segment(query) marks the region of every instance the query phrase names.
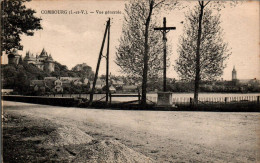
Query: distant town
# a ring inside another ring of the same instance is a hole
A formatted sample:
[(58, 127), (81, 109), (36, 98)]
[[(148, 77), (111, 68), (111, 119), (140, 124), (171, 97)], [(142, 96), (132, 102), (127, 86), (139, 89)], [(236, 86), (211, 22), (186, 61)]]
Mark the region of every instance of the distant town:
[[(94, 73), (91, 67), (84, 63), (77, 65), (70, 70), (64, 65), (62, 65), (53, 59), (51, 55), (43, 48), (39, 54), (32, 54), (29, 50), (24, 58), (18, 54), (16, 50), (12, 50), (12, 54), (8, 54), (8, 65), (4, 65), (2, 69), (2, 73), (4, 77), (2, 80), (3, 86), (3, 93), (6, 94), (42, 95), (55, 94), (73, 94), (90, 93), (93, 83)], [(215, 81), (201, 81), (200, 88), (200, 92), (240, 92), (244, 93), (249, 92), (260, 92), (260, 81), (257, 79), (239, 79), (237, 76), (237, 72), (234, 65), (232, 73), (232, 79), (227, 81), (222, 79)], [(110, 74), (109, 79), (109, 89), (111, 93), (136, 93), (140, 91), (141, 87), (141, 80), (133, 77), (117, 76)], [(172, 78), (167, 78), (167, 90), (173, 92), (192, 92), (194, 83), (189, 81), (179, 80)], [(163, 78), (148, 81), (148, 86), (147, 90), (150, 92), (157, 92), (162, 90), (162, 86)], [(102, 75), (98, 77), (95, 88), (95, 93), (104, 93), (106, 89), (106, 75)]]

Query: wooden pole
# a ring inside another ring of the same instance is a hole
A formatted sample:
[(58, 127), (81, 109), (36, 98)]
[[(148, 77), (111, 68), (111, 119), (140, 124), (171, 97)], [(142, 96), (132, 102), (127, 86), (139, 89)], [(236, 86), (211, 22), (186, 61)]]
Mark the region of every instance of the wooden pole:
[(93, 83), (92, 90), (90, 96), (90, 104), (92, 104), (93, 100), (93, 95), (95, 91), (95, 87), (98, 76), (98, 73), (101, 59), (102, 55), (102, 53), (104, 46), (106, 36), (108, 29), (108, 23), (109, 25), (108, 21), (109, 22), (108, 20), (106, 27), (102, 43), (100, 51), (97, 65), (96, 70), (96, 71)]
[(110, 101), (110, 106), (112, 102), (112, 97), (111, 93), (109, 93)]
[(108, 104), (109, 88), (109, 50), (110, 36), (110, 19), (109, 17), (108, 24), (108, 32), (107, 45), (107, 49), (106, 64), (106, 104)]

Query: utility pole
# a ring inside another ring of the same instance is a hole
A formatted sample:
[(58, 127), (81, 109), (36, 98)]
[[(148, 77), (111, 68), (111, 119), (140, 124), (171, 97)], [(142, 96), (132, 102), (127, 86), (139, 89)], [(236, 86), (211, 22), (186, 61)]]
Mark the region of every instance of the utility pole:
[(162, 32), (163, 36), (164, 48), (164, 54), (163, 69), (163, 91), (166, 92), (166, 64), (167, 56), (167, 52), (166, 41), (167, 43), (166, 33), (167, 33), (171, 30), (176, 30), (176, 27), (166, 27), (166, 17), (164, 17), (163, 20), (163, 27), (155, 28), (154, 29), (154, 30), (158, 30)]
[(103, 55), (102, 54), (104, 46), (107, 33), (108, 29), (110, 25), (110, 18), (107, 22), (107, 23), (103, 39), (100, 51), (98, 60), (97, 64), (96, 71), (93, 83), (92, 90), (90, 96), (90, 105), (92, 104), (93, 100), (93, 96), (95, 92), (95, 87), (98, 76), (99, 67), (100, 65), (101, 59)]
[(106, 103), (108, 106), (108, 102), (109, 96), (108, 98), (109, 94), (109, 52), (110, 36), (110, 17), (107, 24), (108, 28), (108, 32), (107, 43), (107, 48), (106, 63)]

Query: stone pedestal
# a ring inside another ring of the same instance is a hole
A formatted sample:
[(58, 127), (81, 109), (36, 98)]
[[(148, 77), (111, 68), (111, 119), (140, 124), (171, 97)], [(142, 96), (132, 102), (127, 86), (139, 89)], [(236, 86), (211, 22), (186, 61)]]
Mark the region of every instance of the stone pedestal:
[(158, 92), (157, 95), (158, 95), (157, 98), (157, 106), (164, 107), (174, 107), (172, 100), (172, 93), (170, 92)]

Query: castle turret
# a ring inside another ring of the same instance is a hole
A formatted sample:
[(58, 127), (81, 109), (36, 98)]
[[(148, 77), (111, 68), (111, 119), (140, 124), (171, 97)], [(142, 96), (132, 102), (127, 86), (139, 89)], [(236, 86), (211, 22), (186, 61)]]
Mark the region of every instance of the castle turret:
[(17, 65), (19, 62), (21, 55), (18, 54), (16, 49), (13, 49), (11, 53), (9, 54), (8, 55), (8, 64), (10, 64)]
[(28, 64), (32, 63), (33, 64), (37, 63), (36, 62), (36, 59), (33, 54), (28, 51), (27, 50), (26, 55), (24, 59), (24, 61)]
[(53, 59), (50, 53), (47, 59), (47, 61), (53, 61)]
[(234, 65), (232, 72), (232, 81), (236, 81), (237, 79), (237, 72), (235, 68), (235, 67)]
[(51, 54), (47, 57), (47, 58), (45, 62), (44, 67), (45, 71), (49, 72), (53, 72), (54, 70), (55, 62), (54, 62), (52, 57)]

